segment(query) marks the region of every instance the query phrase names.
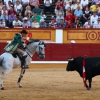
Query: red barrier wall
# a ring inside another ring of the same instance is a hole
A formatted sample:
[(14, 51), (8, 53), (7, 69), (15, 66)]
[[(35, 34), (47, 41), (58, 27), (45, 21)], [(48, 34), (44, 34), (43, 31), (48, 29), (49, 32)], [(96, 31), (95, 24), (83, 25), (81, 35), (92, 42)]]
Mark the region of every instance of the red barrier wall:
[[(46, 47), (45, 54), (46, 54), (44, 59), (41, 59), (37, 58), (36, 54), (34, 55), (32, 59), (36, 61), (43, 61), (41, 60), (46, 61), (66, 61), (67, 59), (67, 58), (71, 57), (84, 56), (86, 55), (87, 57), (92, 56), (100, 56), (100, 44), (47, 44)], [(6, 43), (0, 43), (0, 54), (2, 54), (4, 52), (3, 49), (6, 45)]]

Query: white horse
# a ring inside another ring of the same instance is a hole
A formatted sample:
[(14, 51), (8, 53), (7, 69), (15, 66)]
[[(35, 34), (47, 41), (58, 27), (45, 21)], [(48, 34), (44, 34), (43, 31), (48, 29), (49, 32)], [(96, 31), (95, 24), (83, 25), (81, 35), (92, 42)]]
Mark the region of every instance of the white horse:
[[(1, 90), (4, 90), (3, 79), (4, 81), (4, 76), (12, 71), (12, 69), (17, 67), (20, 66), (21, 66), (21, 62), (18, 56), (16, 58), (11, 54), (6, 52), (1, 55), (0, 56), (0, 86)], [(27, 45), (25, 49), (26, 52), (28, 56), (27, 56), (26, 60), (26, 64), (29, 65), (31, 63), (32, 57), (33, 56), (35, 52), (37, 52), (37, 56), (40, 58), (44, 58), (45, 56), (45, 43), (39, 40), (31, 40)], [(17, 84), (18, 82), (19, 87), (22, 87), (21, 83), (20, 85), (21, 77), (22, 79), (24, 72), (25, 74), (25, 69), (20, 68), (22, 69), (21, 70), (19, 78)]]

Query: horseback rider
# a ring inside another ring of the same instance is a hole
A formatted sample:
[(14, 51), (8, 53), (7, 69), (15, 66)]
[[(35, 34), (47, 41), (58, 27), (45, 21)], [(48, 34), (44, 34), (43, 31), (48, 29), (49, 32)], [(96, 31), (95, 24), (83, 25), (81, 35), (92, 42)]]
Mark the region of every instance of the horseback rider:
[(17, 53), (22, 55), (21, 62), (21, 68), (28, 68), (28, 65), (26, 65), (26, 61), (25, 60), (27, 56), (27, 54), (24, 50), (24, 45), (25, 47), (24, 42), (24, 40), (23, 40), (26, 36), (28, 32), (25, 30), (23, 30), (19, 33), (15, 34), (15, 35), (12, 41), (10, 41), (12, 42), (8, 44), (4, 49), (5, 52), (9, 52), (9, 53), (13, 54)]

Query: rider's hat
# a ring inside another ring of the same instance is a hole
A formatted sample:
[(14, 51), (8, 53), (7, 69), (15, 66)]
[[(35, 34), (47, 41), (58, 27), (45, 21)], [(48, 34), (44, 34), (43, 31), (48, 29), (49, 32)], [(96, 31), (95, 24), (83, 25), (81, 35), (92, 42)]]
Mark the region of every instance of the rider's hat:
[(23, 34), (27, 34), (28, 32), (27, 31), (23, 29), (20, 33)]

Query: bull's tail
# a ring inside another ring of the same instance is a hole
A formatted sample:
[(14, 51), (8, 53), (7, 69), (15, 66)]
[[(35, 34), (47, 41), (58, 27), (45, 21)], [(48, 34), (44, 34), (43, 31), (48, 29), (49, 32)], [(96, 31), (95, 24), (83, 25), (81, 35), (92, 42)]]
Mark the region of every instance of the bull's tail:
[(1, 66), (4, 59), (4, 57), (2, 56), (0, 56), (0, 64)]

